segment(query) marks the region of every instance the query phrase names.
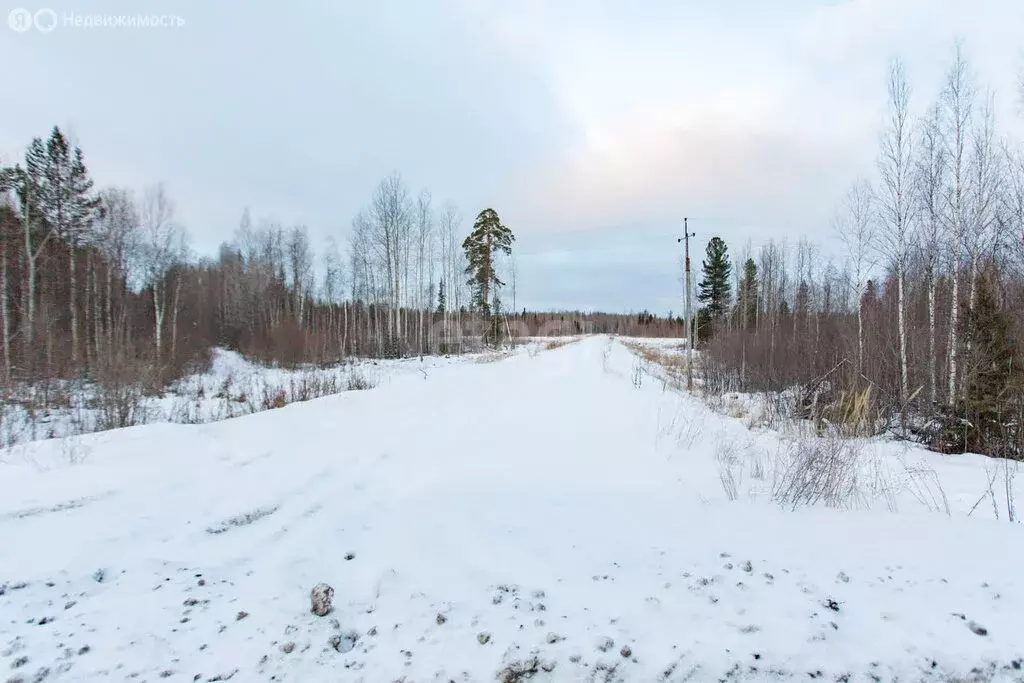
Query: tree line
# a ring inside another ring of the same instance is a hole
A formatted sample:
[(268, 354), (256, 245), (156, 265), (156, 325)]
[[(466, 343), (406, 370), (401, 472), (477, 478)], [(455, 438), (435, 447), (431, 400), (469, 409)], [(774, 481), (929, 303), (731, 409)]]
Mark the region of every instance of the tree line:
[(842, 250), (839, 259), (822, 259), (828, 252), (810, 241), (768, 241), (756, 251), (747, 243), (734, 269), (725, 242), (717, 237), (708, 244), (699, 291), (698, 334), (705, 340), (707, 380), (718, 389), (780, 391), (800, 385), (802, 409), (822, 420), (870, 432), (884, 427), (918, 439), (943, 452), (969, 451), (1019, 458), (1024, 452), (1024, 155), (1019, 144), (998, 134), (994, 112), (994, 94), (982, 90), (958, 46), (942, 92), (918, 112), (911, 109), (911, 89), (900, 61), (892, 63), (887, 86), (889, 98), (875, 176), (856, 180), (842, 200), (833, 228)]
[(77, 377), (100, 378), (110, 373), (146, 371), (162, 382), (204, 361), (212, 345), (226, 346), (262, 361), (286, 364), (335, 362), (349, 356), (389, 356), (459, 350), (467, 343), (460, 317), (480, 325), (500, 305), (497, 255), (510, 255), (512, 236), (491, 208), (481, 213), (475, 231), (460, 245), (461, 217), (450, 203), (436, 211), (426, 191), (413, 198), (398, 175), (381, 182), (366, 208), (354, 217), (347, 262), (332, 237), (322, 248), (319, 263), (306, 226), (285, 227), (273, 220), (254, 221), (246, 209), (232, 240), (221, 245), (216, 257), (198, 257), (189, 250), (187, 232), (177, 218), (173, 202), (161, 184), (147, 188), (138, 196), (126, 187), (95, 190), (82, 151), (55, 126), (48, 137), (33, 139), (20, 163), (0, 169), (0, 293), (2, 300), (2, 375), (5, 382)]
[(284, 365), (335, 363), (351, 357), (386, 357), (438, 353), (457, 353), (518, 336), (608, 331), (642, 334), (673, 328), (660, 318), (574, 313), (549, 314), (517, 312), (517, 265), (512, 249), (515, 237), (493, 208), (481, 211), (468, 232), (458, 208), (450, 202), (437, 207), (428, 191), (412, 194), (399, 174), (384, 179), (353, 219), (345, 250), (333, 236), (315, 249), (306, 226), (255, 218), (245, 209), (232, 238), (213, 255), (195, 255), (168, 191), (160, 183), (137, 192), (119, 187), (96, 189), (81, 148), (55, 126), (47, 137), (32, 139), (19, 163), (0, 168), (0, 377), (6, 385), (76, 378), (120, 382), (145, 380), (156, 388), (207, 363), (211, 347), (228, 347), (260, 362)]

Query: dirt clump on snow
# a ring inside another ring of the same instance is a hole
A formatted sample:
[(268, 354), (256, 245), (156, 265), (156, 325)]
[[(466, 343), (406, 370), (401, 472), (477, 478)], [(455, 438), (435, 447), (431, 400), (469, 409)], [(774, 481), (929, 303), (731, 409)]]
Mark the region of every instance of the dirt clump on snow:
[(311, 610), (314, 615), (322, 617), (331, 612), (333, 599), (334, 589), (329, 585), (325, 583), (319, 583), (312, 589), (310, 597), (311, 601)]

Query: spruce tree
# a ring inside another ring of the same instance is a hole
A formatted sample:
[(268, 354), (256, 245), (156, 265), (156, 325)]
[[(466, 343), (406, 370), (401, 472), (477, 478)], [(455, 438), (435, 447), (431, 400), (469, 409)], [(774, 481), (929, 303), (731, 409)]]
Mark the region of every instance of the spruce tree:
[(706, 258), (702, 264), (703, 278), (698, 285), (698, 301), (704, 305), (711, 320), (715, 321), (722, 317), (729, 309), (731, 301), (731, 287), (730, 283), (731, 267), (725, 242), (718, 237), (713, 237), (709, 242), (706, 249)]
[(498, 276), (495, 266), (495, 255), (499, 252), (511, 255), (511, 245), (515, 238), (512, 232), (502, 224), (498, 215), (493, 209), (487, 208), (480, 212), (474, 223), (472, 232), (462, 244), (468, 262), (466, 273), (470, 276), (468, 282), (472, 289), (474, 307), (486, 317), (491, 315), (491, 296), (504, 284)]
[(708, 307), (702, 307), (697, 312), (695, 326), (695, 341), (700, 342), (710, 339), (712, 331), (712, 319)]
[(438, 302), (437, 313), (445, 314), (446, 308), (446, 301), (445, 284), (442, 278), (439, 282), (438, 297)]
[[(87, 233), (97, 216), (99, 209), (99, 198), (92, 193), (93, 182), (89, 177), (80, 147), (72, 148), (59, 128), (55, 126), (46, 144), (45, 157), (41, 162), (44, 189), (41, 198), (44, 220), (60, 239), (64, 240), (68, 249), (68, 303), (70, 316), (72, 361), (77, 370), (79, 356), (79, 329), (78, 290), (76, 256), (82, 239)], [(29, 149), (29, 156), (33, 157), (36, 151), (34, 146)], [(26, 163), (38, 163), (40, 160), (27, 158)]]
[(752, 258), (748, 258), (744, 265), (744, 272), (739, 295), (740, 299), (740, 314), (741, 322), (745, 322), (746, 329), (750, 331), (756, 330), (756, 322), (759, 299), (757, 273), (757, 266)]
[(971, 355), (968, 360), (963, 408), (966, 420), (961, 423), (966, 426), (963, 446), (967, 451), (1015, 457), (1013, 452), (1001, 452), (1013, 439), (1006, 438), (1014, 428), (1014, 383), (1021, 373), (1009, 317), (998, 305), (993, 269), (979, 274), (974, 311), (968, 313), (966, 336), (970, 343)]
[(36, 292), (38, 263), (43, 251), (43, 247), (53, 233), (43, 214), (47, 201), (47, 185), (44, 179), (44, 172), (46, 164), (46, 151), (42, 138), (35, 137), (25, 153), (25, 167), (15, 166), (8, 178), (13, 184), (19, 203), (20, 238), (23, 248), (24, 278), (23, 283), (21, 332), (25, 357), (23, 362), (26, 369), (31, 369), (33, 359), (32, 352), (34, 341), (37, 299)]

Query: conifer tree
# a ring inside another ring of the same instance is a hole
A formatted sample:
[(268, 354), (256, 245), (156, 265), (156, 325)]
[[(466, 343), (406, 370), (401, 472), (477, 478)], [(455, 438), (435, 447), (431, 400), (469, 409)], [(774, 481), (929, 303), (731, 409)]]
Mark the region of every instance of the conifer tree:
[(979, 275), (974, 310), (968, 313), (966, 334), (972, 354), (968, 361), (965, 393), (963, 403), (966, 420), (962, 422), (966, 427), (964, 448), (970, 452), (987, 453), (1012, 457), (1010, 453), (999, 453), (1000, 446), (1006, 444), (1006, 432), (1014, 421), (1012, 400), (1015, 395), (1013, 384), (1021, 374), (1009, 317), (998, 306), (993, 273), (990, 269)]
[(93, 183), (88, 174), (80, 147), (72, 149), (60, 129), (55, 126), (46, 144), (46, 154), (43, 166), (44, 191), (41, 198), (45, 220), (60, 239), (65, 241), (69, 254), (69, 294), (68, 299), (71, 333), (71, 351), (73, 367), (77, 367), (79, 355), (78, 294), (76, 251), (95, 219), (99, 205), (99, 198), (92, 194)]
[(48, 241), (53, 234), (53, 227), (45, 223), (42, 212), (46, 199), (46, 187), (43, 177), (46, 160), (45, 146), (41, 138), (35, 137), (26, 151), (24, 170), (16, 165), (12, 178), (15, 184), (15, 191), (18, 198), (24, 263), (24, 275), (22, 299), (23, 320), (21, 333), (24, 344), (26, 368), (31, 365), (30, 353), (34, 343), (36, 300), (37, 264)]
[(511, 255), (511, 245), (515, 238), (511, 231), (501, 223), (499, 216), (493, 209), (487, 208), (480, 212), (474, 223), (472, 232), (462, 244), (468, 264), (465, 272), (470, 276), (468, 283), (472, 287), (474, 307), (486, 317), (491, 315), (491, 295), (505, 283), (498, 277), (495, 265), (495, 255), (499, 252)]
[(438, 305), (436, 312), (442, 314), (446, 312), (446, 300), (445, 285), (443, 277), (439, 282), (438, 297)]
[(502, 316), (503, 312), (501, 299), (496, 289), (491, 306), (492, 314), (490, 318), (488, 336), (496, 344), (502, 339)]
[(744, 265), (744, 273), (740, 285), (741, 289), (739, 293), (740, 315), (741, 322), (747, 330), (752, 331), (756, 330), (756, 324), (759, 298), (758, 289), (758, 276), (756, 264), (752, 258), (748, 258)]
[(697, 297), (707, 310), (709, 316), (712, 321), (719, 319), (728, 311), (731, 301), (731, 295), (730, 276), (732, 267), (727, 254), (728, 249), (724, 241), (717, 237), (713, 237), (709, 242), (706, 249), (706, 258), (702, 264), (703, 278), (698, 285), (699, 290)]

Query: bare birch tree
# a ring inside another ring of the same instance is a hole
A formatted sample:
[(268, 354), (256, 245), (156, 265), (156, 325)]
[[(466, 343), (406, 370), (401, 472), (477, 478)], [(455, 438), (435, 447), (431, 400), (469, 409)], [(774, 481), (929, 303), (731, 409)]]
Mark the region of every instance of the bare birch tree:
[(996, 239), (996, 225), (1002, 180), (1001, 157), (998, 152), (995, 140), (994, 97), (990, 92), (981, 106), (976, 126), (973, 131), (969, 165), (971, 177), (971, 187), (966, 235), (969, 262), (970, 292), (969, 303), (970, 311), (974, 312), (977, 296), (977, 283), (979, 275), (979, 265), (983, 254), (990, 250)]
[(153, 301), (155, 358), (158, 365), (163, 359), (162, 348), (164, 321), (167, 308), (167, 282), (171, 269), (180, 261), (184, 251), (184, 236), (180, 227), (175, 223), (173, 205), (161, 183), (145, 190), (141, 215), (141, 254), (146, 284), (151, 288)]
[(1013, 150), (1007, 146), (1005, 151), (1007, 166), (1007, 181), (1003, 195), (1004, 209), (1009, 225), (1007, 232), (1008, 245), (1010, 252), (1014, 256), (1019, 273), (1024, 274), (1024, 148)]
[(377, 257), (383, 264), (386, 277), (388, 298), (390, 309), (388, 326), (392, 344), (399, 344), (402, 335), (401, 314), (403, 287), (406, 283), (406, 258), (411, 220), (408, 192), (400, 176), (396, 174), (381, 182), (375, 193), (370, 210), (373, 231), (370, 236)]
[(431, 257), (434, 223), (434, 215), (429, 191), (422, 191), (417, 199), (416, 208), (416, 255), (417, 293), (415, 304), (418, 311), (418, 352), (421, 357), (425, 350), (425, 315), (432, 303), (432, 299), (429, 295), (433, 285), (426, 278), (429, 272), (428, 261)]
[(938, 401), (936, 333), (936, 292), (938, 272), (941, 262), (940, 257), (945, 235), (944, 222), (947, 157), (943, 140), (941, 107), (937, 104), (921, 124), (920, 139), (916, 168), (916, 180), (915, 185), (919, 212), (921, 217), (919, 232), (920, 257), (924, 272), (927, 302), (929, 355), (928, 366), (929, 399), (933, 405)]
[(946, 121), (945, 143), (949, 168), (946, 204), (946, 219), (950, 232), (947, 248), (950, 258), (951, 295), (949, 325), (948, 405), (955, 405), (957, 396), (959, 341), (960, 267), (968, 194), (968, 174), (966, 148), (970, 131), (974, 102), (974, 90), (961, 46), (957, 44), (953, 65), (950, 70), (943, 95)]
[(293, 228), (289, 235), (286, 248), (292, 282), (293, 314), (300, 328), (304, 325), (304, 305), (307, 294), (313, 266), (313, 255), (310, 247), (307, 226), (299, 225)]
[(102, 211), (96, 229), (97, 246), (106, 263), (103, 311), (105, 339), (108, 361), (113, 360), (108, 356), (115, 351), (115, 330), (123, 328), (127, 323), (127, 314), (123, 305), (118, 309), (114, 308), (114, 280), (122, 281), (125, 286), (131, 281), (131, 265), (137, 254), (140, 219), (134, 199), (126, 189), (110, 188), (100, 193)]
[(901, 62), (896, 59), (891, 66), (888, 86), (889, 110), (887, 129), (883, 137), (879, 162), (880, 180), (880, 244), (895, 273), (897, 281), (897, 311), (899, 346), (900, 392), (901, 402), (905, 405), (909, 397), (908, 380), (906, 309), (905, 297), (907, 270), (913, 236), (913, 144), (909, 110), (910, 88)]
[(849, 266), (850, 283), (857, 312), (857, 371), (859, 376), (864, 370), (864, 322), (862, 300), (867, 282), (871, 275), (876, 264), (874, 248), (876, 232), (876, 220), (874, 192), (867, 180), (861, 179), (854, 183), (848, 191), (838, 221), (838, 234), (845, 247)]

